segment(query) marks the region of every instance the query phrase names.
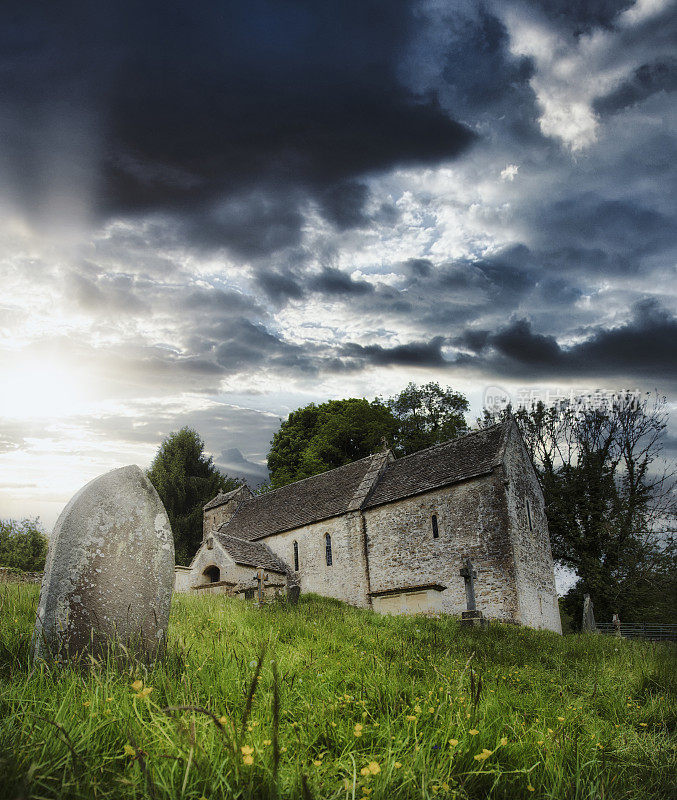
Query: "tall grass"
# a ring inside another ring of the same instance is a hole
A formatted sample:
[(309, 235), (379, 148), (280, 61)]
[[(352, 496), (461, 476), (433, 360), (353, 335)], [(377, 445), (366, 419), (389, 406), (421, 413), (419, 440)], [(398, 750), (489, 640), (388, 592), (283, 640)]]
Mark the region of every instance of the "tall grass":
[(671, 646), (587, 636), (562, 636), (496, 624), (488, 630), (461, 630), (456, 619), (382, 617), (318, 597), (305, 597), (297, 608), (273, 605), (260, 609), (244, 601), (212, 596), (174, 598), (167, 656), (150, 668), (131, 659), (70, 668), (31, 667), (29, 649), (38, 587), (6, 585), (0, 588), (0, 798), (351, 798), (671, 798), (676, 781), (675, 722), (677, 718), (675, 652)]

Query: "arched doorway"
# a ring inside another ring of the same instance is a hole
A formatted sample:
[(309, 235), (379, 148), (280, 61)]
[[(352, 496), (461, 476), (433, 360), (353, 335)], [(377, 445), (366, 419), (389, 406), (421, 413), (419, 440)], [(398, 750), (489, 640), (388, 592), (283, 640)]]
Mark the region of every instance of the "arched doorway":
[(220, 572), (219, 568), (215, 565), (211, 565), (203, 571), (203, 576), (205, 579), (205, 583), (215, 583), (220, 581)]

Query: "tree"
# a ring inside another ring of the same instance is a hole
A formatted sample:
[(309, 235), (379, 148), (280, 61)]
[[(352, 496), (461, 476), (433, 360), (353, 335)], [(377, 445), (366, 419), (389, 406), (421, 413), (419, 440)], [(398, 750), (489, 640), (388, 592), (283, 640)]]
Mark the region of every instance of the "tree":
[[(592, 594), (597, 618), (609, 621), (615, 612), (625, 621), (664, 619), (677, 604), (676, 560), (674, 542), (675, 499), (675, 475), (661, 466), (663, 435), (667, 424), (666, 399), (640, 399), (632, 393), (621, 393), (601, 402), (599, 397), (582, 397), (558, 406), (546, 406), (541, 402), (513, 413), (535, 467), (544, 494), (554, 559), (575, 571), (579, 579), (564, 599), (564, 608), (576, 624), (580, 618), (584, 593)], [(495, 421), (493, 416), (485, 411), (484, 424)]]
[(397, 395), (384, 402), (398, 421), (398, 430), (395, 439), (395, 451), (401, 455), (407, 455), (430, 446), (449, 440), (467, 432), (467, 427), (464, 415), (468, 410), (468, 401), (462, 394), (455, 392), (449, 387), (443, 390), (437, 382), (430, 382), (420, 387), (411, 382)]
[(174, 538), (176, 563), (184, 565), (188, 564), (197, 550), (202, 539), (202, 510), (204, 505), (220, 491), (229, 491), (239, 486), (240, 482), (224, 475), (213, 465), (212, 458), (204, 455), (204, 442), (196, 431), (187, 426), (176, 432), (171, 433), (161, 444), (147, 474), (157, 491), (166, 509), (172, 528)]
[(0, 566), (8, 567), (24, 571), (40, 571), (44, 569), (48, 545), (48, 541), (38, 518), (32, 519), (17, 520), (13, 519), (0, 520)]
[(387, 407), (377, 400), (370, 402), (363, 398), (352, 398), (343, 400), (334, 400), (318, 405), (312, 403), (291, 413), (274, 436), (268, 456), (268, 465), (271, 485), (273, 489), (351, 462), (367, 456), (375, 452), (381, 447), (383, 438), (391, 446), (397, 429), (397, 422)]

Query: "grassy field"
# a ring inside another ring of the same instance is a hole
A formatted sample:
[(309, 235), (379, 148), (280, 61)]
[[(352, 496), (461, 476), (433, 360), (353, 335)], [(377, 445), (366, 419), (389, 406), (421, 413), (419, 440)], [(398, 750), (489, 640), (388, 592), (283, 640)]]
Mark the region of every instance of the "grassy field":
[(163, 662), (148, 669), (137, 663), (92, 664), (85, 670), (30, 668), (29, 645), (37, 600), (37, 587), (8, 585), (0, 587), (0, 798), (370, 798), (674, 798), (676, 767), (677, 673), (674, 647), (602, 637), (557, 635), (495, 624), (485, 631), (462, 631), (454, 618), (388, 618), (315, 597), (306, 597), (296, 610), (280, 605), (259, 609), (243, 601), (214, 597), (178, 596), (174, 599), (168, 653)]

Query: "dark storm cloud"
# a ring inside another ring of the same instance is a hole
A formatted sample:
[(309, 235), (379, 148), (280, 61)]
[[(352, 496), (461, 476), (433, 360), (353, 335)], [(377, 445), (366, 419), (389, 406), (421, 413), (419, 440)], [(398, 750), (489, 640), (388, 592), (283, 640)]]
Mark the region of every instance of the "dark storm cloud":
[(446, 362), (442, 354), (443, 337), (435, 337), (427, 342), (412, 342), (407, 344), (390, 347), (385, 347), (378, 345), (371, 345), (365, 346), (354, 343), (347, 344), (341, 348), (341, 355), (351, 360), (362, 361), (372, 365), (399, 365), (423, 367), (444, 366)]
[(269, 298), (274, 302), (283, 304), (290, 299), (300, 299), (304, 296), (304, 292), (300, 284), (294, 275), (290, 272), (284, 272), (276, 270), (266, 269), (260, 269), (256, 275), (257, 282)]
[(309, 281), (309, 285), (312, 290), (320, 292), (327, 295), (341, 295), (345, 296), (358, 295), (366, 295), (371, 294), (375, 291), (373, 285), (365, 281), (355, 280), (345, 273), (337, 269), (328, 267), (323, 269), (319, 275), (315, 276)]
[(469, 330), (454, 340), (455, 345), (469, 347), (481, 356), (460, 357), (459, 362), (508, 375), (539, 376), (625, 376), (630, 378), (672, 380), (677, 379), (677, 318), (661, 307), (654, 298), (647, 298), (635, 304), (632, 317), (627, 323), (614, 328), (599, 328), (590, 332), (586, 338), (571, 347), (562, 347), (554, 336), (534, 332), (528, 319), (518, 319), (493, 334)]
[[(144, 209), (176, 209), (201, 239), (228, 243), (244, 252), (267, 252), (294, 241), (298, 234), (297, 199), (287, 196), (287, 213), (253, 207), (262, 225), (246, 230), (253, 203), (239, 199), (264, 188), (267, 199), (293, 186), (317, 196), (329, 219), (339, 227), (361, 224), (365, 189), (355, 178), (401, 164), (433, 164), (456, 155), (470, 144), (474, 135), (452, 119), (430, 98), (418, 97), (402, 84), (397, 73), (400, 60), (420, 24), (414, 3), (403, 0), (334, 0), (319, 4), (305, 0), (218, 2), (76, 2), (54, 7), (14, 2), (5, 11), (6, 23), (0, 33), (0, 70), (5, 78), (4, 111), (9, 124), (2, 155), (6, 169), (31, 205), (45, 188), (44, 122), (64, 129), (54, 160), (64, 162), (64, 176), (79, 162), (78, 148), (68, 148), (68, 138), (76, 128), (84, 139), (91, 137), (91, 168), (100, 175), (94, 198), (99, 211), (116, 213)], [(210, 211), (197, 221), (190, 214), (207, 205)], [(273, 234), (260, 233), (270, 223)]]
[(635, 0), (528, 0), (526, 7), (531, 6), (544, 14), (550, 19), (557, 22), (578, 34), (590, 31), (593, 27), (612, 27), (619, 14), (634, 4)]
[(670, 92), (677, 89), (677, 61), (674, 57), (642, 65), (635, 70), (630, 78), (622, 82), (613, 91), (596, 99), (593, 104), (594, 110), (599, 114), (611, 114), (632, 106), (661, 91)]

